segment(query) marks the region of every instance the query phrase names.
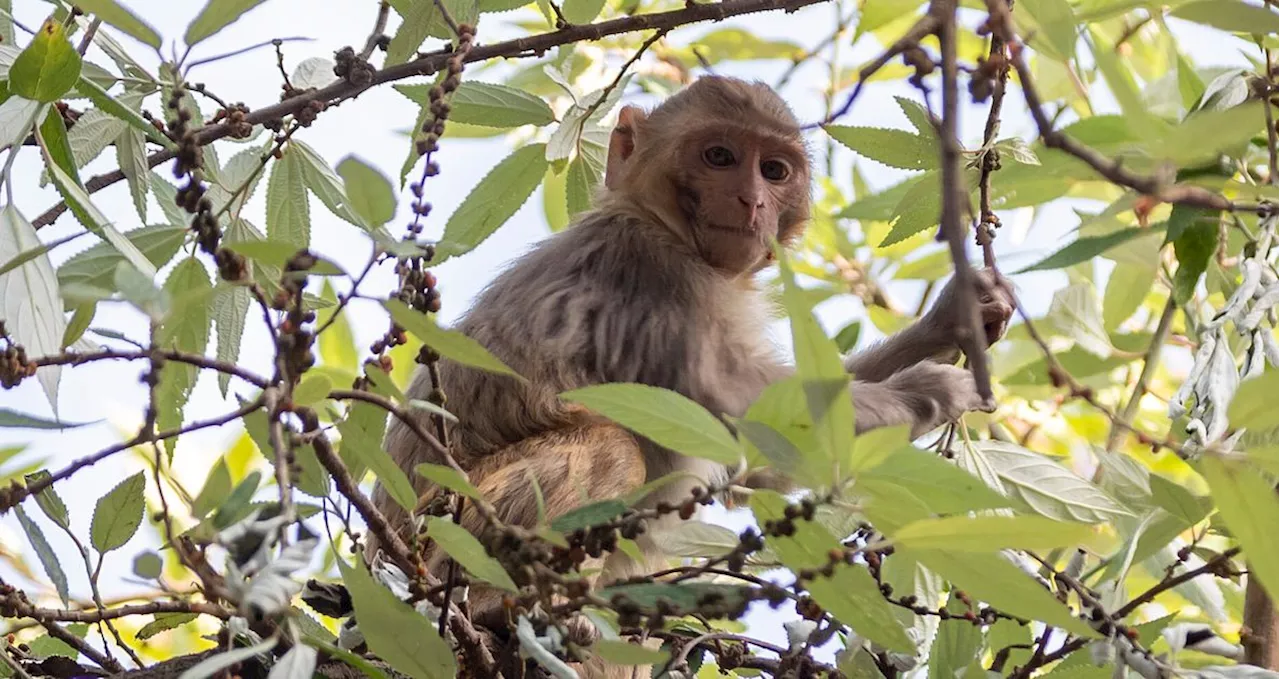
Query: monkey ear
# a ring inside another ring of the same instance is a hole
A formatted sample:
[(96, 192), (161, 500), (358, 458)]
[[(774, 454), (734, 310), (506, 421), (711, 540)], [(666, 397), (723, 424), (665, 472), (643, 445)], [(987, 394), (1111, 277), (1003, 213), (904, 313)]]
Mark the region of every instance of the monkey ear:
[(620, 181), (625, 163), (635, 150), (636, 140), (636, 126), (646, 118), (646, 114), (638, 107), (627, 105), (620, 110), (617, 123), (611, 134), (608, 149), (604, 181), (606, 188), (612, 189), (616, 187)]

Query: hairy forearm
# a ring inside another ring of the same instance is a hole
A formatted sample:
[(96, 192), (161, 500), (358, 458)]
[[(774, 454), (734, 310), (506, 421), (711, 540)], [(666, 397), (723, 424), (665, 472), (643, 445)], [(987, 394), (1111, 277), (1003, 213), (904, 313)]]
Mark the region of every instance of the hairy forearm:
[(917, 322), (905, 329), (863, 351), (851, 355), (845, 359), (845, 368), (859, 380), (867, 382), (879, 382), (907, 367), (926, 360), (954, 361), (957, 349), (942, 333), (934, 332), (926, 322)]

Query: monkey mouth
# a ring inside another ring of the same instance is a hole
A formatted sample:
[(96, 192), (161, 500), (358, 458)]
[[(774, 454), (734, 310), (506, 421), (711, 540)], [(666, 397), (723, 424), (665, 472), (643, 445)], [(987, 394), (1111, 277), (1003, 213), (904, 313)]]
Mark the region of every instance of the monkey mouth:
[(714, 223), (708, 223), (707, 226), (713, 230), (724, 231), (734, 233), (741, 235), (754, 235), (757, 231), (756, 227), (752, 226), (730, 225)]

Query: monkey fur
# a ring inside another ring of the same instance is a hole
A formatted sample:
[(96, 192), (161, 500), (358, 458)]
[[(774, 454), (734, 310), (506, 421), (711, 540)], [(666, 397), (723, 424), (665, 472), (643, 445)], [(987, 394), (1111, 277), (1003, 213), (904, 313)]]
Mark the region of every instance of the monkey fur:
[[(538, 513), (530, 475), (536, 478), (551, 519), (589, 501), (622, 496), (672, 471), (690, 471), (695, 479), (672, 483), (651, 494), (642, 505), (682, 501), (693, 487), (725, 480), (729, 473), (722, 466), (670, 452), (556, 396), (566, 390), (603, 383), (634, 382), (674, 390), (718, 414), (741, 416), (766, 386), (791, 374), (765, 333), (772, 314), (752, 278), (771, 262), (770, 241), (785, 246), (799, 239), (810, 211), (810, 160), (796, 120), (786, 103), (766, 85), (707, 75), (671, 97), (647, 115), (630, 106), (623, 109), (611, 140), (605, 184), (594, 209), (579, 216), (574, 226), (539, 243), (491, 283), (456, 327), (528, 379), (527, 383), (444, 360), (439, 364), (440, 385), (458, 422), (449, 424), (451, 453), (506, 523), (532, 528)], [(933, 309), (915, 324), (877, 346), (847, 359), (858, 431), (906, 424), (915, 437), (970, 410), (991, 408), (979, 397), (970, 371), (945, 363), (958, 357), (956, 291), (948, 286)], [(443, 463), (404, 423), (392, 420), (385, 445), (424, 496), (438, 491), (412, 469), (419, 463)], [(990, 343), (1001, 336), (1012, 311), (1010, 297), (993, 272), (981, 271), (981, 310)], [(374, 502), (396, 527), (409, 531), (407, 514), (379, 486)], [(626, 577), (646, 568), (615, 553), (602, 564), (605, 580)], [(425, 398), (433, 386), (425, 371), (419, 371), (408, 390), (409, 398)], [(471, 587), (471, 609), (496, 607), (496, 595)], [(468, 509), (461, 524), (473, 533), (483, 529), (481, 518)], [(434, 553), (427, 563), (440, 574), (444, 556)], [(641, 535), (641, 549), (655, 550)]]

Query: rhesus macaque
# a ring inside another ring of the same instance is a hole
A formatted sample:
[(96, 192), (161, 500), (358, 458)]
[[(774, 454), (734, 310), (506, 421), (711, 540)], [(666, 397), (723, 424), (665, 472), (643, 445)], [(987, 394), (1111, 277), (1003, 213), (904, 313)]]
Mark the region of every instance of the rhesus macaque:
[[(771, 262), (770, 241), (786, 245), (798, 239), (810, 215), (810, 160), (796, 119), (784, 101), (766, 85), (710, 76), (701, 78), (646, 115), (634, 107), (623, 108), (610, 144), (606, 184), (594, 209), (580, 216), (574, 226), (543, 241), (490, 284), (457, 327), (529, 380), (527, 384), (443, 360), (440, 366), (441, 386), (458, 421), (451, 425), (452, 454), (506, 522), (531, 528), (537, 519), (536, 499), (528, 475), (536, 478), (551, 518), (587, 502), (621, 496), (674, 470), (691, 471), (698, 480), (675, 482), (651, 494), (643, 504), (683, 501), (693, 487), (726, 480), (729, 471), (713, 463), (672, 453), (556, 396), (565, 390), (613, 381), (642, 383), (677, 391), (716, 413), (740, 417), (766, 386), (793, 373), (780, 359), (765, 330), (772, 317), (752, 278)], [(915, 437), (984, 404), (969, 371), (940, 361), (955, 361), (960, 312), (950, 285), (924, 319), (877, 346), (847, 359), (858, 430), (906, 424)], [(411, 469), (420, 462), (442, 463), (402, 422), (392, 421), (386, 447), (424, 495), (436, 490)], [(990, 271), (982, 271), (981, 310), (990, 343), (1000, 337), (1012, 312), (1010, 297)], [(374, 499), (395, 525), (407, 528), (405, 513), (379, 487)], [(606, 580), (629, 576), (626, 556), (613, 555), (603, 565)], [(497, 597), (472, 586), (472, 611), (494, 606)], [(426, 398), (431, 380), (420, 371), (409, 390), (411, 398)], [(475, 532), (483, 526), (478, 515), (466, 510), (462, 525)], [(443, 555), (432, 554), (430, 564), (439, 573)]]

